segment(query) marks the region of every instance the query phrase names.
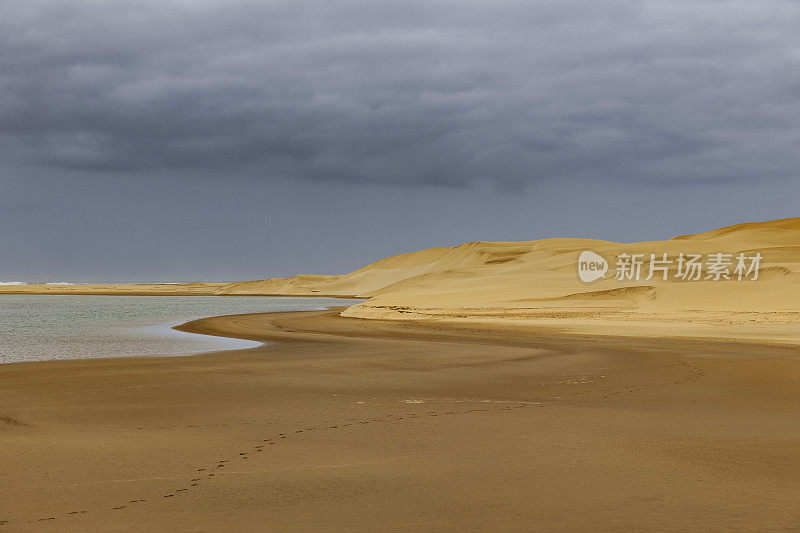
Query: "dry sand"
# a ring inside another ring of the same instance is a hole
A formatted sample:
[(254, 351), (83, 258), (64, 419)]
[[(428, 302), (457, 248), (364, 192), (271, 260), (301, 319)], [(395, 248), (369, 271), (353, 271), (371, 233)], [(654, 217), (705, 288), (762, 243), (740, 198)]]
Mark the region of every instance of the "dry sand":
[[(370, 300), (338, 311), (216, 317), (187, 324), (185, 330), (270, 341), (260, 349), (185, 357), (0, 364), (0, 451), (4, 490), (0, 494), (0, 531), (35, 529), (94, 531), (163, 530), (189, 531), (338, 530), (399, 531), (490, 530), (790, 530), (800, 525), (800, 218), (736, 226), (666, 241), (627, 244), (581, 239), (556, 239), (511, 243), (478, 242), (393, 256), (340, 276), (305, 276), (228, 284), (128, 286), (1, 286), (0, 292), (123, 294), (274, 294), (298, 296), (362, 296)], [(762, 253), (763, 260), (759, 281), (578, 281), (577, 256), (588, 248), (612, 262), (622, 253)]]
[(68, 531), (247, 531), (364, 530), (368, 531), (695, 530), (789, 530), (800, 526), (800, 412), (800, 354), (797, 347), (736, 343), (710, 339), (663, 339), (565, 335), (553, 329), (345, 318), (328, 311), (210, 318), (188, 324), (184, 329), (270, 341), (268, 348), (184, 357), (72, 361), (0, 365), (0, 455), (4, 491), (0, 492), (0, 531), (37, 530)]

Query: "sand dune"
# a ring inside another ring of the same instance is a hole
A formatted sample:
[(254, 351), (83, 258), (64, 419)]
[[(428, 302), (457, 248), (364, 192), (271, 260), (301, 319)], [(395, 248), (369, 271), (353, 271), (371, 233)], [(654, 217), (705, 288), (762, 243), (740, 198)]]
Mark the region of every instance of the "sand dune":
[[(369, 299), (344, 311), (343, 316), (378, 319), (461, 320), (555, 325), (567, 330), (599, 334), (628, 334), (633, 327), (638, 335), (716, 336), (766, 340), (800, 341), (800, 223), (800, 217), (781, 220), (741, 224), (668, 240), (625, 244), (592, 239), (558, 238), (518, 242), (472, 242), (453, 247), (438, 247), (384, 258), (345, 275), (306, 275), (224, 284), (105, 286), (2, 286), (1, 292), (157, 294), (278, 295), (305, 296), (355, 296)], [(712, 253), (741, 254), (762, 256), (757, 280), (736, 280), (731, 264), (731, 280), (706, 279), (706, 269), (697, 282), (676, 278), (678, 256), (682, 254), (701, 254), (706, 261)], [(578, 277), (578, 256), (586, 249), (601, 255), (609, 264), (605, 278), (584, 284)], [(615, 268), (621, 254), (644, 254), (640, 279), (615, 280)], [(660, 258), (665, 252), (672, 263), (666, 281), (658, 271), (648, 280), (650, 255)]]
[[(346, 310), (343, 316), (382, 319), (505, 322), (548, 325), (583, 333), (728, 337), (793, 342), (800, 340), (800, 237), (800, 217), (774, 221), (742, 224), (667, 240), (626, 244), (590, 239), (560, 238), (518, 242), (473, 242), (450, 248), (435, 248), (389, 257), (342, 276), (306, 276), (231, 284), (220, 289), (217, 293), (230, 294), (352, 295), (370, 299)], [(730, 280), (706, 279), (706, 270), (696, 282), (675, 277), (679, 254), (700, 254), (706, 262), (711, 254), (731, 254)], [(606, 278), (587, 284), (577, 277), (578, 255), (585, 250), (595, 251), (609, 262)], [(621, 254), (643, 254), (642, 276), (637, 280), (615, 280), (615, 267)], [(742, 253), (750, 257), (758, 253), (762, 256), (757, 280), (737, 280), (734, 272), (736, 255)], [(665, 253), (672, 263), (666, 281), (660, 271), (648, 280), (650, 253), (659, 258)]]

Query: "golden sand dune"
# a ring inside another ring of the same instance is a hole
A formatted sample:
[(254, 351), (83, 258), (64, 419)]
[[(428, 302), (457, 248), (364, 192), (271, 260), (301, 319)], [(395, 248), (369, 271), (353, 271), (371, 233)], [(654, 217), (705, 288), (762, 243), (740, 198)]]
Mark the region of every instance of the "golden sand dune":
[[(439, 247), (388, 257), (344, 275), (308, 275), (224, 284), (101, 286), (0, 286), (1, 292), (155, 294), (280, 295), (295, 296), (351, 296), (369, 299), (343, 312), (346, 317), (385, 319), (465, 320), (495, 322), (499, 320), (561, 327), (568, 330), (601, 334), (625, 334), (637, 327), (636, 334), (722, 336), (794, 341), (800, 338), (800, 217), (773, 221), (742, 224), (667, 240), (624, 244), (593, 239), (557, 238), (518, 242), (472, 242), (453, 247)], [(582, 282), (578, 274), (579, 255), (587, 249), (600, 255), (609, 264), (605, 277), (590, 283)], [(681, 255), (700, 255), (701, 269), (698, 279), (679, 277), (678, 266)], [(641, 263), (639, 276), (616, 277), (618, 269), (627, 256), (636, 256)], [(724, 276), (715, 276), (708, 268), (716, 254), (725, 254)], [(663, 270), (651, 270), (651, 259), (662, 260), (667, 253), (666, 278)], [(757, 254), (760, 258), (757, 271), (747, 272)], [(737, 271), (740, 253), (745, 270)]]
[[(567, 330), (598, 334), (635, 334), (713, 336), (794, 341), (800, 337), (800, 217), (769, 222), (743, 224), (668, 240), (625, 244), (591, 239), (561, 238), (519, 242), (475, 242), (449, 248), (439, 247), (386, 258), (342, 276), (305, 276), (231, 284), (220, 289), (219, 294), (352, 295), (370, 299), (346, 310), (343, 316), (360, 318), (503, 322), (507, 321), (561, 327)], [(597, 253), (609, 263), (605, 278), (586, 284), (578, 277), (578, 258), (585, 249)], [(641, 273), (638, 279), (616, 279), (617, 268), (624, 255), (641, 254)], [(680, 255), (701, 255), (700, 279), (684, 279), (677, 274)], [(717, 253), (728, 263), (719, 279), (707, 268)], [(755, 254), (761, 254), (757, 272), (735, 271), (740, 253), (747, 269), (751, 268)], [(651, 253), (658, 261), (667, 253), (666, 280), (662, 270), (650, 271)]]
[[(800, 271), (800, 217), (769, 222), (742, 224), (695, 235), (680, 236), (669, 240), (626, 244), (591, 239), (559, 238), (517, 242), (472, 242), (453, 247), (438, 247), (385, 258), (345, 275), (300, 275), (292, 277), (234, 283), (220, 288), (217, 294), (281, 294), (304, 295), (318, 294), (369, 297), (392, 294), (397, 295), (418, 289), (442, 288), (449, 292), (453, 290), (446, 282), (460, 279), (458, 285), (479, 285), (489, 283), (498, 278), (508, 281), (518, 276), (525, 276), (525, 282), (508, 288), (513, 291), (522, 291), (532, 298), (553, 296), (541, 294), (550, 290), (557, 291), (570, 287), (587, 288), (576, 276), (578, 254), (584, 250), (596, 251), (613, 264), (621, 253), (643, 253), (648, 261), (650, 254), (669, 253), (668, 258), (675, 261), (680, 253), (731, 253), (762, 254), (761, 270), (766, 274), (762, 279), (784, 277), (791, 278)], [(599, 283), (605, 291), (613, 281), (608, 279)], [(562, 295), (574, 294), (561, 290)], [(677, 282), (673, 276), (667, 282)]]
[(357, 296), (369, 296), (397, 282), (432, 273), (449, 277), (458, 277), (461, 270), (467, 268), (477, 268), (489, 265), (500, 265), (516, 259), (530, 251), (529, 243), (469, 243), (455, 247), (438, 247), (389, 257), (375, 262), (345, 275), (320, 276), (316, 275), (297, 275), (292, 277), (234, 283), (220, 289), (217, 294), (266, 294), (311, 295), (315, 294)]
[[(372, 298), (345, 311), (344, 316), (367, 318), (461, 320), (495, 322), (499, 320), (560, 327), (566, 330), (596, 334), (714, 336), (795, 342), (800, 336), (800, 218), (745, 224), (668, 240), (627, 244), (579, 239), (549, 239), (519, 243), (503, 243), (504, 247), (513, 247), (517, 254), (513, 259), (500, 263), (471, 264), (444, 272), (409, 279), (386, 290), (366, 295)], [(583, 250), (591, 250), (609, 262), (605, 278), (586, 284), (578, 277), (578, 257)], [(616, 269), (623, 254), (642, 254), (639, 279), (616, 279)], [(701, 272), (698, 279), (685, 279), (677, 274), (680, 254), (697, 254), (701, 256)], [(726, 264), (719, 279), (708, 267), (720, 252)], [(662, 270), (650, 271), (651, 253), (660, 261), (666, 252), (666, 280)], [(761, 255), (758, 272), (736, 271), (740, 253), (746, 269), (752, 268), (755, 255)], [(472, 243), (476, 251), (491, 247), (486, 243)]]

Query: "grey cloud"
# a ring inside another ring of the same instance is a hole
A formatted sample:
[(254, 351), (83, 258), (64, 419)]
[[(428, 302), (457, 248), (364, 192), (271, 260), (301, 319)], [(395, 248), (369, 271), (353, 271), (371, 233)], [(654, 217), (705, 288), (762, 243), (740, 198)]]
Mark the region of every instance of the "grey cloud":
[(156, 170), (216, 169), (267, 180), (274, 177), (364, 183), (467, 185), (481, 179), (512, 189), (547, 180), (627, 180), (647, 182), (719, 182), (796, 177), (800, 119), (798, 68), (800, 64), (800, 8), (793, 2), (632, 1), (488, 2), (202, 2), (73, 2), (30, 1), (0, 7), (0, 134), (5, 162), (102, 172), (144, 173)]

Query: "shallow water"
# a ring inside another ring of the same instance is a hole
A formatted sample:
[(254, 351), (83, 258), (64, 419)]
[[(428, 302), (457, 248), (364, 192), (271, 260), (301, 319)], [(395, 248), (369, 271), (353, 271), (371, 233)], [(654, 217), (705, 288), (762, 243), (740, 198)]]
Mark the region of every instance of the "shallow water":
[(177, 332), (170, 327), (200, 317), (261, 312), (323, 309), (330, 306), (350, 305), (356, 301), (324, 298), (297, 298), (197, 296), (0, 295), (0, 363), (57, 359), (71, 359), (157, 355), (183, 355), (200, 352), (258, 346), (257, 342)]

